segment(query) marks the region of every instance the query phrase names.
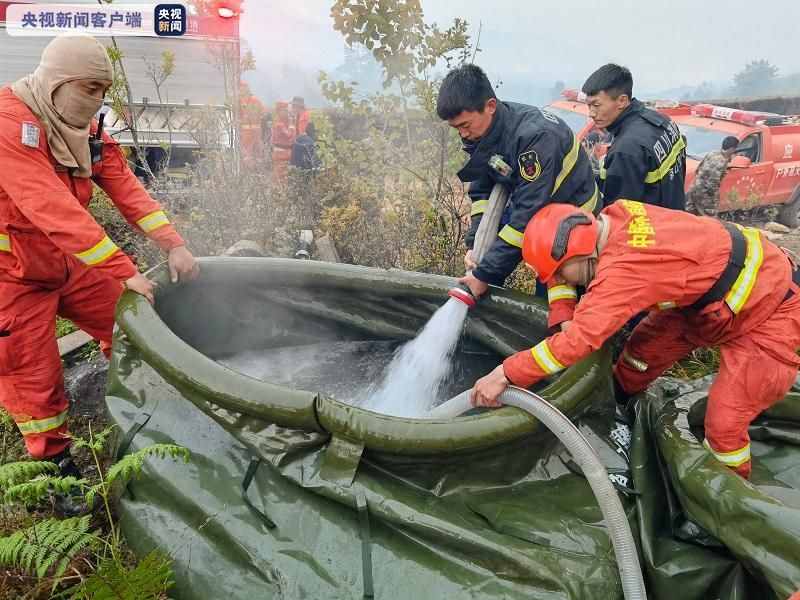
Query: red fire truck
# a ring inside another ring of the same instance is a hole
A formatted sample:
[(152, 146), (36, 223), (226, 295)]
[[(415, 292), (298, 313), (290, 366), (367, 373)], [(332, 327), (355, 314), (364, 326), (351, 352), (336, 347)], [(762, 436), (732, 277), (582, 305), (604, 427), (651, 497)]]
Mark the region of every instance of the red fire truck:
[(720, 187), (720, 210), (748, 209), (768, 205), (779, 205), (778, 221), (792, 228), (799, 226), (800, 198), (800, 116), (788, 116), (734, 109), (706, 104), (698, 104), (691, 108), (690, 114), (673, 116), (687, 140), (687, 190), (693, 180), (698, 164), (708, 152), (721, 149), (722, 140), (727, 136), (735, 136), (739, 141), (739, 146)]

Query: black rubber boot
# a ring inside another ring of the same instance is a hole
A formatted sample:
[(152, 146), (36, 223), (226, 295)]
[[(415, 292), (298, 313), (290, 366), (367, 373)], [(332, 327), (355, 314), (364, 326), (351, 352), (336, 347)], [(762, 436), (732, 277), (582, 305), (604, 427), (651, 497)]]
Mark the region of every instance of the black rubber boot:
[[(54, 492), (52, 496), (54, 511), (58, 514), (65, 517), (73, 517), (87, 514), (90, 510), (85, 500), (84, 494), (77, 488), (68, 493)], [(77, 479), (82, 479), (83, 475), (71, 455), (69, 446), (59, 454), (46, 459), (55, 463), (59, 468), (59, 475), (62, 477), (74, 477)]]
[(59, 468), (59, 472), (61, 477), (73, 476), (79, 479), (82, 478), (82, 474), (72, 458), (69, 447), (67, 447), (59, 454), (48, 458), (47, 460), (55, 463)]
[(618, 423), (622, 423), (632, 430), (636, 417), (636, 408), (637, 398), (626, 393), (622, 388), (615, 378), (613, 379), (614, 387), (614, 394), (616, 403), (614, 420)]
[(613, 380), (615, 400), (618, 406), (622, 406), (623, 407), (627, 406), (630, 396), (624, 390), (616, 379), (616, 377), (612, 377)]

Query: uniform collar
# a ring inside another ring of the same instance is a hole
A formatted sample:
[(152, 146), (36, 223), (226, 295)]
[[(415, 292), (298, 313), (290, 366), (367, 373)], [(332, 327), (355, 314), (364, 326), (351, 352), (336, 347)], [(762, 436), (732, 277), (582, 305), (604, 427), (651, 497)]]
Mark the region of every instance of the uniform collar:
[(616, 135), (622, 127), (624, 122), (629, 119), (632, 115), (640, 113), (644, 108), (641, 102), (634, 98), (633, 98), (630, 104), (617, 118), (612, 124), (607, 127), (607, 130), (612, 134)]
[(497, 107), (489, 129), (485, 135), (476, 142), (462, 142), (462, 149), (470, 155), (469, 160), (457, 174), (463, 182), (475, 180), (487, 166), (491, 155), (496, 154), (498, 145), (502, 138), (509, 109), (504, 103), (498, 100)]

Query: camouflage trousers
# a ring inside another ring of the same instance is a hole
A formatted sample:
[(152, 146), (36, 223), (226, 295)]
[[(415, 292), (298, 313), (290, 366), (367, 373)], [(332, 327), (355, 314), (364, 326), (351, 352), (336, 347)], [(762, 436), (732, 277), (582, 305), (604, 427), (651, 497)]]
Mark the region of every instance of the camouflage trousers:
[(719, 199), (718, 194), (712, 194), (702, 193), (698, 190), (694, 189), (690, 189), (686, 195), (686, 211), (699, 216), (709, 216), (716, 217), (718, 213)]

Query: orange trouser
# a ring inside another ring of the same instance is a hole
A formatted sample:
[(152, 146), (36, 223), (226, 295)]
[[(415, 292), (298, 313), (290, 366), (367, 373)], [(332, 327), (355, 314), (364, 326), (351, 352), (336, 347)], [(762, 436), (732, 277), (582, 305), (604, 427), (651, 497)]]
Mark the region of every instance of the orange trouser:
[[(720, 370), (710, 389), (705, 420), (706, 443), (716, 458), (744, 477), (749, 477), (751, 471), (749, 425), (762, 412), (783, 398), (793, 383), (797, 374), (795, 349), (800, 348), (800, 294), (796, 293), (778, 307), (770, 317), (751, 330), (737, 335), (735, 317), (725, 305), (709, 314), (699, 315), (693, 311), (673, 310), (650, 313), (634, 330), (614, 370), (615, 377), (625, 391), (631, 394), (641, 391), (675, 362), (697, 347), (719, 345), (721, 354)], [(643, 372), (634, 367), (628, 356), (645, 362), (648, 369)]]
[(274, 147), (272, 153), (272, 174), (273, 182), (278, 183), (282, 183), (287, 180), (289, 163), (291, 156), (291, 149), (278, 148)]
[(66, 419), (68, 403), (64, 388), (63, 371), (54, 331), (55, 318), (57, 314), (72, 321), (79, 327), (100, 341), (105, 348), (110, 348), (114, 319), (114, 310), (122, 290), (120, 284), (106, 275), (75, 264), (68, 258), (69, 267), (65, 266), (65, 282), (60, 286), (52, 289), (10, 277), (4, 272), (0, 272), (0, 404), (14, 419), (23, 435), (29, 453), (37, 459), (56, 455), (68, 446)]

